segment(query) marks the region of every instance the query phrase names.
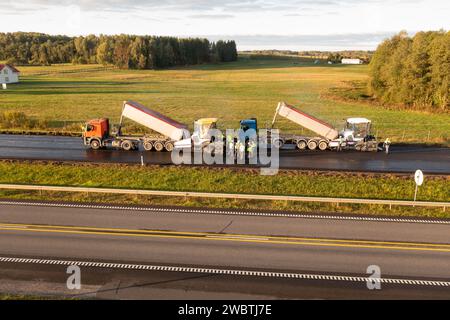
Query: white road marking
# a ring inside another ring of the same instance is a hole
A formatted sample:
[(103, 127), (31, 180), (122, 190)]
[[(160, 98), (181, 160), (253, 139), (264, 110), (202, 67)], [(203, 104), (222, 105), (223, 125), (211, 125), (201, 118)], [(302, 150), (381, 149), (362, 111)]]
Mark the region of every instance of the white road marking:
[(288, 278), (314, 280), (343, 281), (348, 282), (359, 282), (376, 281), (381, 283), (407, 285), (442, 287), (450, 287), (450, 281), (423, 280), (392, 278), (373, 278), (354, 276), (331, 275), (317, 274), (294, 273), (276, 272), (248, 270), (208, 268), (185, 267), (179, 266), (163, 266), (140, 264), (125, 264), (87, 261), (77, 261), (57, 260), (30, 258), (4, 257), (0, 257), (0, 262), (9, 263), (40, 264), (38, 265), (76, 265), (80, 267), (108, 268), (111, 269), (127, 269), (153, 271), (183, 272), (192, 273), (212, 274), (221, 275), (248, 276), (275, 278)]
[(150, 207), (125, 206), (113, 205), (97, 205), (87, 204), (65, 203), (53, 203), (14, 201), (0, 201), (0, 205), (17, 205), (26, 206), (49, 207), (74, 208), (87, 209), (97, 209), (116, 210), (142, 212), (177, 213), (204, 214), (231, 215), (251, 216), (274, 217), (283, 217), (309, 219), (339, 220), (360, 221), (385, 222), (411, 223), (430, 224), (439, 224), (450, 225), (450, 220), (444, 220), (400, 218), (377, 217), (357, 216), (343, 216), (294, 213), (277, 213), (249, 211), (232, 211), (208, 209), (190, 209), (172, 208)]

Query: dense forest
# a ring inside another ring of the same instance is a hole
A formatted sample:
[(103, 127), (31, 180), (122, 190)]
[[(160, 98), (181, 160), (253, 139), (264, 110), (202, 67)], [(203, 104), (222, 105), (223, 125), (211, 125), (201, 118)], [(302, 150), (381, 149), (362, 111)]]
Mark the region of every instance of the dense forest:
[(411, 108), (426, 110), (433, 110), (450, 111), (449, 93), (450, 89), (450, 32), (439, 31), (435, 32), (419, 32), (412, 38), (408, 36), (406, 32), (402, 32), (379, 45), (370, 63), (370, 72), (371, 78), (369, 86), (373, 96), (383, 102), (391, 104), (402, 104)]
[(12, 64), (19, 65), (47, 65), (61, 63), (90, 64), (98, 63), (106, 65), (114, 65), (120, 68), (129, 69), (155, 69), (175, 66), (192, 65), (210, 62), (228, 62), (237, 60), (237, 50), (235, 41), (219, 41), (212, 43), (206, 39), (192, 38), (186, 39), (171, 37), (120, 35), (110, 36), (102, 35), (98, 36), (92, 35), (75, 37), (61, 36), (55, 36), (38, 33), (29, 33), (18, 32), (14, 33), (0, 33), (0, 60), (5, 60)]

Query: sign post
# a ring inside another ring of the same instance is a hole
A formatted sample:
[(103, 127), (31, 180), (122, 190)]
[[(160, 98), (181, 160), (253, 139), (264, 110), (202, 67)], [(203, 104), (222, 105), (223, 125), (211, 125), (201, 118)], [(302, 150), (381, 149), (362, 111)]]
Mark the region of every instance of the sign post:
[(416, 188), (415, 186), (414, 202), (415, 202), (417, 198), (418, 187), (422, 185), (424, 181), (424, 176), (422, 171), (421, 170), (417, 170), (415, 173), (414, 180), (415, 178)]

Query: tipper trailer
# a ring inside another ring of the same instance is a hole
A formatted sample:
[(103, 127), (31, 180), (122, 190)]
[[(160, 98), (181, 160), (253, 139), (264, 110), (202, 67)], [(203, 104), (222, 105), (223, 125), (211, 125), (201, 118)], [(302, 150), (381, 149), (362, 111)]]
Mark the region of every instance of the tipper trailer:
[[(84, 145), (89, 146), (94, 150), (107, 147), (109, 146), (126, 150), (131, 150), (138, 149), (140, 145), (147, 151), (155, 150), (159, 152), (164, 150), (168, 151), (172, 151), (175, 143), (189, 137), (187, 126), (167, 117), (156, 111), (147, 108), (139, 103), (131, 101), (124, 102), (121, 116), (117, 132), (113, 134), (111, 131), (109, 119), (105, 118), (92, 120), (88, 121), (84, 127), (83, 134), (83, 139)], [(122, 127), (124, 118), (129, 119), (157, 133), (158, 134), (146, 134), (142, 136), (131, 136), (122, 134)]]
[[(371, 126), (371, 121), (364, 118), (348, 118), (344, 129), (340, 132), (327, 123), (308, 114), (284, 102), (280, 102), (277, 107), (273, 118), (271, 127), (274, 127), (278, 115), (283, 117), (310, 131), (314, 132), (318, 136), (311, 136), (292, 134), (280, 134), (278, 138), (271, 140), (269, 135), (267, 135), (272, 145), (277, 148), (281, 148), (286, 144), (292, 144), (296, 145), (297, 149), (303, 150), (307, 149), (312, 150), (318, 149), (323, 151), (329, 149), (334, 150), (351, 149), (355, 149), (359, 151), (377, 151), (381, 149), (378, 142), (375, 137), (370, 134)], [(258, 130), (257, 125), (257, 120), (253, 118), (241, 121), (241, 128), (244, 132), (249, 129)]]

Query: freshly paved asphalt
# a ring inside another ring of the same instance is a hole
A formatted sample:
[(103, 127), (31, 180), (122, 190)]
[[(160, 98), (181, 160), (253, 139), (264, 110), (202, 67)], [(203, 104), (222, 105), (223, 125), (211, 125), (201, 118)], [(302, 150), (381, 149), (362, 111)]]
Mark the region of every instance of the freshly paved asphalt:
[[(450, 148), (411, 146), (398, 146), (392, 145), (389, 156), (382, 152), (374, 153), (365, 153), (353, 151), (336, 152), (328, 151), (324, 152), (316, 151), (280, 150), (280, 168), (287, 169), (321, 170), (344, 171), (413, 173), (418, 169), (430, 174), (450, 174)], [(68, 137), (40, 136), (10, 135), (0, 135), (0, 159), (52, 160), (57, 161), (73, 161), (107, 163), (140, 163), (142, 155), (146, 164), (153, 164), (168, 165), (172, 164), (170, 153), (165, 152), (161, 153), (153, 152), (133, 151), (127, 152), (120, 150), (104, 150), (94, 151), (84, 147), (80, 138)]]

